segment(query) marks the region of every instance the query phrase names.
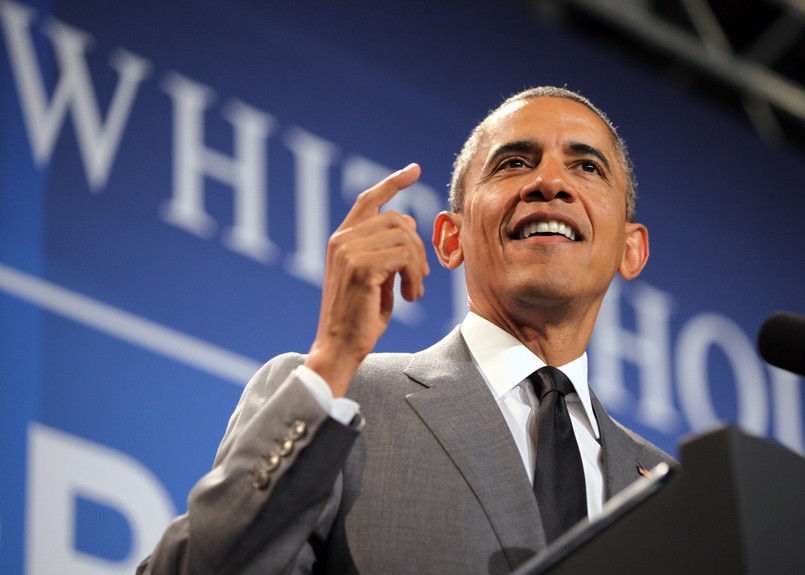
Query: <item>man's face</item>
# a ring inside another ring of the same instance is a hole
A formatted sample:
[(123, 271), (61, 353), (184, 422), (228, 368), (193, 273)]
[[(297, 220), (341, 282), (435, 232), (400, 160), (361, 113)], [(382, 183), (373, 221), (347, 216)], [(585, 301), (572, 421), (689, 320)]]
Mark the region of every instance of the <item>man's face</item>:
[(591, 306), (594, 314), (615, 272), (621, 265), (635, 227), (641, 229), (640, 236), (646, 240), (644, 227), (626, 222), (626, 180), (612, 136), (603, 121), (583, 104), (564, 98), (542, 97), (511, 104), (490, 117), (479, 149), (468, 168), (463, 212), (452, 217), (457, 233), (453, 262), (464, 260), (468, 291), (473, 308), (487, 317), (533, 310), (533, 306), (572, 302)]

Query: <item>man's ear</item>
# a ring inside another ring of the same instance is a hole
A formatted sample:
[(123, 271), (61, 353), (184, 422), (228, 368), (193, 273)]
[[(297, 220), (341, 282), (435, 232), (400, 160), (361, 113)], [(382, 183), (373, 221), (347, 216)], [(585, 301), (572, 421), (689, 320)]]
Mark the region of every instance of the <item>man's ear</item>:
[(644, 225), (630, 222), (625, 223), (626, 245), (618, 270), (621, 276), (628, 280), (636, 278), (642, 271), (648, 261), (649, 253), (649, 242), (647, 229)]
[(463, 254), (460, 241), (461, 215), (453, 212), (442, 211), (438, 214), (434, 223), (432, 242), (440, 262), (442, 266), (448, 269), (454, 269), (461, 265), (463, 261)]

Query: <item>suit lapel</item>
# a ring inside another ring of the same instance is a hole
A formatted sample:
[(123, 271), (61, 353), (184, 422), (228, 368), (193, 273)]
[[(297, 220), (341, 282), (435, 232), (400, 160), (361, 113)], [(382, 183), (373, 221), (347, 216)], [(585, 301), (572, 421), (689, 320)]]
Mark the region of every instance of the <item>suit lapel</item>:
[(594, 412), (599, 425), (601, 436), (605, 491), (603, 499), (608, 500), (638, 479), (640, 475), (638, 469), (644, 466), (640, 461), (634, 442), (610, 417), (591, 389), (591, 398)]
[(423, 385), (423, 389), (408, 395), (406, 399), (440, 443), (461, 473), (484, 509), (512, 568), (520, 564), (524, 559), (545, 546), (545, 539), (531, 485), (508, 427), (492, 395), (471, 359), (460, 332), (456, 329), (448, 337), (429, 349), (414, 355), (411, 363), (406, 370), (406, 375)]

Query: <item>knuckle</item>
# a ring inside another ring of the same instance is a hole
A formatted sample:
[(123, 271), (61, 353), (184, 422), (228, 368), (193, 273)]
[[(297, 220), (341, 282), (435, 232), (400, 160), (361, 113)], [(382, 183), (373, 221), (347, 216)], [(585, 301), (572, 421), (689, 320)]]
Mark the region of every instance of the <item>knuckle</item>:
[(406, 235), (413, 231), (411, 225), (407, 220), (411, 217), (396, 211), (390, 210), (384, 212), (381, 214), (384, 218), (385, 223), (388, 227), (397, 229), (406, 234)]
[(372, 202), (374, 197), (376, 188), (369, 188), (359, 193), (356, 197), (355, 204), (362, 204)]

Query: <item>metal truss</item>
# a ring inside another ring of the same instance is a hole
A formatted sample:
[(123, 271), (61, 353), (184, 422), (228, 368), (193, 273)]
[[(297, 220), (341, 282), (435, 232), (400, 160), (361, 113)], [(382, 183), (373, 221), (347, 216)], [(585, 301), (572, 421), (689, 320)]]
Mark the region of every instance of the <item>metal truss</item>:
[(626, 42), (653, 58), (653, 64), (660, 63), (700, 89), (719, 92), (739, 104), (761, 138), (770, 143), (785, 143), (805, 146), (805, 0), (526, 0), (537, 15), (557, 17), (569, 25), (586, 21), (585, 31), (607, 36), (617, 42)]

